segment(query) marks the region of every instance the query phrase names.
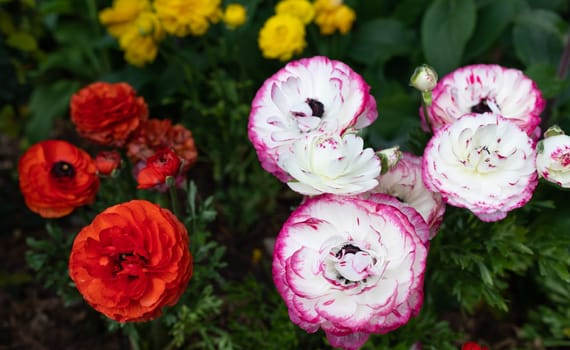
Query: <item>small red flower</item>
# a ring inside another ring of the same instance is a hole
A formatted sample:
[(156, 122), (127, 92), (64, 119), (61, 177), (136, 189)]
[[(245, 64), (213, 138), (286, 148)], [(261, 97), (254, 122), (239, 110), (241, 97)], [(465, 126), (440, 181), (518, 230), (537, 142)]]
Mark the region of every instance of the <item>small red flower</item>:
[(97, 170), (97, 174), (104, 176), (111, 176), (114, 170), (119, 168), (121, 162), (121, 158), (120, 154), (116, 151), (101, 151), (96, 155), (95, 159), (95, 163)]
[(145, 167), (137, 174), (138, 189), (146, 189), (154, 187), (154, 186), (164, 184), (166, 181), (167, 177), (176, 177), (180, 170), (181, 164), (180, 158), (176, 155), (172, 149), (168, 148), (163, 148), (147, 159)]
[(461, 349), (462, 350), (489, 350), (489, 348), (485, 346), (481, 346), (478, 344), (474, 342), (468, 342), (464, 344), (463, 345)]
[(136, 165), (138, 163), (145, 160), (154, 154), (158, 150), (167, 147), (171, 148), (183, 162), (183, 166), (182, 173), (186, 172), (197, 160), (198, 154), (191, 131), (180, 124), (172, 125), (172, 121), (168, 119), (150, 119), (140, 124), (142, 125), (130, 136), (127, 146), (127, 155), (132, 163)]
[(119, 83), (95, 82), (80, 90), (72, 96), (70, 105), (71, 113), (71, 119), (80, 135), (85, 138), (98, 144), (122, 147), (131, 133), (138, 128), (141, 122), (148, 119), (148, 106), (142, 97), (137, 96), (133, 87), (126, 83)]
[(110, 318), (120, 322), (148, 321), (160, 316), (162, 307), (175, 305), (186, 288), (193, 271), (193, 260), (189, 248), (189, 238), (185, 226), (168, 210), (145, 200), (134, 200), (110, 207), (96, 216), (93, 221), (78, 233), (73, 244), (69, 261), (69, 274), (79, 292), (93, 308)]
[(58, 218), (70, 214), (75, 208), (94, 202), (99, 186), (99, 179), (96, 174), (96, 168), (93, 160), (90, 155), (81, 149), (65, 141), (57, 140), (46, 140), (34, 145), (27, 150), (19, 160), (18, 167), (19, 185), (27, 206), (34, 212), (45, 218)]

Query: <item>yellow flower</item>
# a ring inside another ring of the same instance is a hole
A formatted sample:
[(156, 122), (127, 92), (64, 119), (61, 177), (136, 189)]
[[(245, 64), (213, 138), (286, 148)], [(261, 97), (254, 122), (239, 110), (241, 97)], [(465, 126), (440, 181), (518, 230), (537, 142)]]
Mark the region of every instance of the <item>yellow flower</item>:
[(222, 13), (220, 6), (221, 0), (154, 0), (154, 7), (163, 25), (166, 32), (179, 37), (183, 37), (189, 35), (197, 36), (202, 35), (208, 30), (210, 23), (215, 23), (220, 20)]
[(226, 8), (223, 14), (222, 20), (230, 29), (234, 29), (244, 24), (247, 18), (247, 13), (245, 7), (239, 4), (229, 4)]
[(125, 52), (124, 56), (126, 61), (136, 66), (142, 66), (148, 63), (153, 62), (157, 55), (159, 42), (164, 38), (165, 34), (160, 22), (155, 13), (148, 11), (140, 14), (135, 23), (119, 38), (119, 45)]
[(289, 14), (299, 18), (304, 24), (308, 24), (313, 19), (315, 12), (312, 3), (307, 0), (283, 0), (278, 3), (275, 9), (276, 14)]
[(283, 61), (289, 60), (294, 54), (298, 54), (302, 52), (306, 45), (305, 36), (305, 27), (301, 20), (291, 15), (285, 14), (279, 14), (271, 17), (266, 21), (259, 33), (258, 44), (265, 58), (276, 59)]
[(319, 26), (321, 34), (326, 35), (332, 34), (338, 30), (341, 34), (345, 34), (351, 29), (356, 17), (354, 10), (342, 3), (342, 0), (317, 0), (314, 5), (316, 14), (315, 17), (315, 23)]
[(149, 0), (114, 0), (112, 6), (112, 7), (103, 9), (99, 14), (99, 19), (102, 24), (107, 27), (108, 32), (114, 37), (118, 38), (124, 34), (134, 23), (141, 12), (152, 10)]

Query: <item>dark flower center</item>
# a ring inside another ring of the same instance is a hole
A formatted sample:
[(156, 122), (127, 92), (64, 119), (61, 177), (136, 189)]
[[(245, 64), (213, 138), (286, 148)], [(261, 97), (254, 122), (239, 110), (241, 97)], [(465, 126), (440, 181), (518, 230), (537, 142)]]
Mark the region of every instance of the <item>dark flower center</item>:
[(336, 253), (336, 257), (339, 258), (347, 254), (353, 254), (357, 253), (361, 251), (361, 249), (353, 245), (349, 244), (348, 244), (344, 246)]
[(61, 161), (54, 163), (51, 169), (50, 174), (55, 177), (58, 178), (62, 178), (66, 177), (71, 178), (75, 176), (76, 172), (74, 168), (70, 163), (64, 161)]
[(481, 114), (489, 112), (493, 112), (492, 111), (487, 102), (487, 98), (483, 98), (478, 104), (471, 107), (471, 112), (474, 113)]
[(313, 99), (309, 98), (305, 101), (309, 106), (310, 107), (312, 112), (312, 116), (315, 116), (321, 118), (324, 113), (324, 106), (320, 101)]

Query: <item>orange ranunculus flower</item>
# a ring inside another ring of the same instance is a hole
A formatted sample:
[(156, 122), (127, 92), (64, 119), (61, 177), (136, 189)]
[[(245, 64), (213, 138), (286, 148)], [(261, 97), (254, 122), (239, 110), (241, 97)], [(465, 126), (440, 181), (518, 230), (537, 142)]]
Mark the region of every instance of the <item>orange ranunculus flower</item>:
[(19, 185), (27, 206), (34, 212), (45, 218), (58, 218), (69, 214), (76, 208), (93, 202), (99, 187), (99, 179), (96, 174), (96, 168), (93, 160), (90, 155), (81, 149), (65, 141), (57, 140), (47, 140), (36, 144), (29, 148), (21, 157), (18, 164)]
[(166, 147), (158, 151), (152, 156), (147, 159), (145, 165), (137, 175), (138, 189), (146, 189), (154, 187), (154, 186), (164, 184), (167, 178), (171, 177), (175, 178), (178, 174), (182, 163), (180, 159), (170, 148)]
[(141, 122), (148, 119), (148, 108), (143, 98), (136, 95), (136, 91), (127, 83), (117, 83), (95, 82), (80, 90), (71, 97), (71, 119), (80, 135), (98, 144), (122, 147), (126, 141), (131, 132), (138, 128)]
[(144, 161), (151, 156), (158, 150), (167, 147), (171, 148), (182, 161), (182, 172), (186, 171), (196, 162), (198, 155), (197, 151), (191, 131), (187, 129), (181, 124), (172, 125), (171, 120), (149, 119), (141, 124), (140, 128), (134, 132), (127, 145), (127, 155), (133, 164)]
[(69, 273), (77, 288), (87, 302), (95, 309), (110, 318), (120, 322), (147, 321), (160, 316), (162, 307), (174, 305), (182, 295), (193, 273), (192, 257), (189, 248), (189, 240), (186, 228), (170, 211), (145, 200), (134, 200), (110, 207), (97, 215), (91, 223), (79, 232), (73, 244), (69, 262)]
[(119, 168), (121, 164), (121, 155), (116, 151), (102, 151), (96, 154), (95, 161), (95, 167), (96, 165), (98, 175), (105, 176), (111, 176), (115, 170)]

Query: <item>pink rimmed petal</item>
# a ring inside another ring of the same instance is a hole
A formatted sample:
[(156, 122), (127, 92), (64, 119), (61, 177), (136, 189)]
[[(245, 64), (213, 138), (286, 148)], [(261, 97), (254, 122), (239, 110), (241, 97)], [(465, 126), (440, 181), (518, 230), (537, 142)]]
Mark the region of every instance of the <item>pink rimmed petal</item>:
[[(423, 276), (427, 254), (427, 243), (425, 231), (420, 237), (408, 216), (413, 212), (416, 218), (420, 215), (410, 210), (407, 215), (395, 206), (355, 197), (337, 196), (328, 194), (305, 199), (301, 205), (293, 212), (276, 239), (273, 268), (274, 280), (279, 291), (288, 307), (291, 320), (302, 328), (311, 332), (318, 328), (338, 337), (356, 333), (381, 333), (405, 324), (412, 316), (417, 314), (422, 303)], [(302, 241), (304, 236), (310, 236), (311, 241)], [(424, 232), (427, 226), (421, 218)]]
[(537, 171), (540, 177), (563, 188), (570, 188), (570, 136), (563, 134), (558, 134), (560, 135), (549, 136), (540, 141), (539, 151), (536, 160)]
[(434, 237), (442, 221), (445, 210), (445, 203), (442, 198), (440, 193), (431, 191), (425, 186), (422, 177), (422, 157), (416, 156), (410, 153), (403, 152), (401, 158), (396, 166), (378, 178), (379, 185), (369, 192), (374, 193), (381, 193), (388, 194), (397, 198), (404, 203), (414, 208), (422, 217), (428, 225), (430, 230), (430, 239)]
[(287, 152), (291, 145), (305, 134), (313, 132), (321, 134), (326, 133), (341, 135), (349, 128), (356, 129), (367, 126), (377, 118), (375, 99), (370, 94), (370, 88), (360, 76), (344, 63), (320, 56), (290, 62), (263, 83), (253, 99), (248, 125), (248, 136), (256, 150), (259, 159), (264, 169), (286, 182), (289, 178), (287, 172), (282, 169), (279, 161), (283, 152)]
[(370, 334), (360, 332), (352, 333), (345, 335), (335, 335), (327, 331), (326, 335), (327, 339), (332, 346), (346, 350), (356, 350), (363, 346), (368, 339)]
[(324, 294), (329, 293), (332, 286), (322, 275), (318, 264), (319, 254), (311, 249), (301, 248), (289, 259), (286, 265), (286, 277), (287, 283), (295, 295), (306, 298), (316, 298)]
[(334, 294), (324, 295), (317, 301), (315, 308), (318, 314), (324, 318), (334, 323), (344, 324), (350, 321), (357, 309), (357, 305), (354, 298), (352, 298), (340, 293), (336, 293)]
[(526, 76), (520, 70), (502, 67), (498, 65), (477, 64), (460, 68), (443, 77), (432, 92), (432, 102), (427, 116), (421, 115), (424, 119), (423, 125), (429, 125), (436, 130), (445, 125), (452, 123), (463, 115), (469, 113), (493, 112), (502, 115), (513, 122), (526, 132), (529, 136), (533, 136), (536, 128), (540, 122), (540, 115), (545, 106), (545, 100), (534, 82)]
[(504, 218), (506, 213), (527, 203), (530, 199), (537, 184), (535, 143), (526, 133), (510, 121), (492, 113), (468, 114), (460, 118), (454, 123), (441, 128), (431, 139), (424, 152), (423, 177), (425, 185), (432, 191), (439, 191), (448, 204), (469, 209), (482, 220), (495, 221)]

